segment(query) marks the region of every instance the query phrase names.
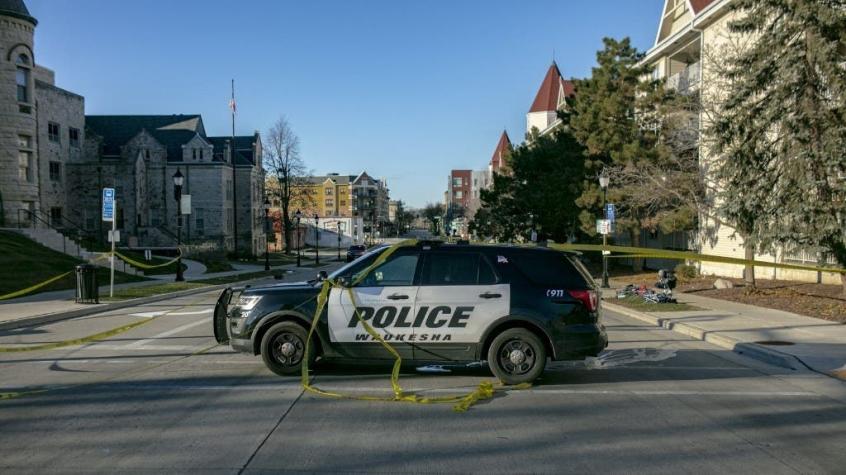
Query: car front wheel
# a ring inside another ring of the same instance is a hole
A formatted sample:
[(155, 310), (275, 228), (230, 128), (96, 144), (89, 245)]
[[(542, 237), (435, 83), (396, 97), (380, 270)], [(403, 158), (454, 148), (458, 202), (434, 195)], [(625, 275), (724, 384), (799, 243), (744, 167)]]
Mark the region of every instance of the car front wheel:
[[(274, 325), (263, 335), (261, 343), (261, 355), (265, 364), (270, 370), (278, 375), (285, 376), (295, 375), (300, 373), (303, 360), (305, 356), (305, 344), (308, 334), (303, 327), (293, 322), (282, 322)], [(313, 343), (310, 347), (309, 366), (314, 363), (316, 353)]]
[(541, 375), (546, 365), (546, 350), (540, 339), (532, 332), (523, 328), (512, 328), (504, 331), (495, 337), (489, 348), (487, 357), (489, 366), (496, 377), (505, 384), (511, 385), (531, 382)]

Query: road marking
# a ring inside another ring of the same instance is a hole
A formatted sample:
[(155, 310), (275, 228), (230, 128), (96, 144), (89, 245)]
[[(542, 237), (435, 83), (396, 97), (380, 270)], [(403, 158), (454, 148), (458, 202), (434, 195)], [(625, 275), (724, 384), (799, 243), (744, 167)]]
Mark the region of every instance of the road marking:
[[(134, 349), (143, 347), (148, 344), (160, 339), (168, 337), (194, 327), (201, 325), (208, 324), (210, 320), (205, 318), (200, 320), (183, 325), (161, 333), (155, 335), (149, 338), (140, 340), (138, 341), (124, 346), (123, 349)], [(154, 346), (154, 348), (161, 349), (161, 346)]]
[(212, 313), (214, 309), (213, 308), (209, 308), (209, 309), (187, 312), (171, 312), (167, 313), (167, 315), (172, 316), (178, 316), (197, 315), (208, 314)]
[(147, 312), (133, 313), (128, 315), (130, 316), (148, 318), (152, 318), (157, 317), (163, 315), (168, 312), (162, 311), (154, 311), (152, 312)]

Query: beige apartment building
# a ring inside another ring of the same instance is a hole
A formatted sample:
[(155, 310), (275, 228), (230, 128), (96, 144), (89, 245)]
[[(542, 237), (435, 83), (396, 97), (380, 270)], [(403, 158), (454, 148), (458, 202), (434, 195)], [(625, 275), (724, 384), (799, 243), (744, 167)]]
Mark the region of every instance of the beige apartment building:
[[(707, 125), (707, 111), (719, 106), (720, 96), (720, 73), (726, 50), (735, 48), (743, 44), (742, 40), (727, 27), (737, 14), (729, 11), (730, 0), (665, 0), (654, 45), (647, 53), (644, 62), (654, 67), (653, 79), (664, 79), (667, 86), (685, 94), (690, 94), (702, 104), (701, 112), (692, 112), (689, 118), (694, 130), (700, 130), (698, 144), (700, 165), (706, 168), (713, 159), (709, 152), (707, 140), (701, 133)], [(701, 250), (702, 254), (739, 258), (745, 258), (744, 242), (731, 227), (717, 223), (705, 217), (700, 217), (700, 229), (690, 237), (690, 246)], [(759, 254), (754, 259), (763, 261), (815, 265), (823, 258), (815, 249), (779, 248), (768, 254)], [(756, 277), (839, 283), (839, 276), (835, 274), (766, 268), (755, 268)], [(701, 262), (701, 273), (737, 277), (743, 276), (743, 266), (708, 262)], [(828, 263), (835, 264), (834, 260), (829, 258)]]

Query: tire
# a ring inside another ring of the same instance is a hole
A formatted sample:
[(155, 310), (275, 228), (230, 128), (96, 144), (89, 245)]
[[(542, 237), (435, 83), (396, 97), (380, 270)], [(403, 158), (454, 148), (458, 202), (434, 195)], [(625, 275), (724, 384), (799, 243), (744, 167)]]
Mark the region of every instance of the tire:
[[(523, 328), (512, 328), (503, 331), (496, 336), (488, 349), (487, 360), (490, 368), (493, 373), (502, 383), (510, 385), (525, 383), (531, 383), (543, 373), (546, 363), (546, 350), (542, 341), (532, 332)], [(515, 363), (521, 359), (523, 363)]]
[[(293, 322), (281, 322), (274, 325), (263, 335), (261, 343), (261, 354), (264, 364), (274, 373), (281, 376), (290, 376), (300, 374), (308, 333), (303, 327)], [(309, 366), (313, 365), (316, 353), (314, 341), (310, 347)]]

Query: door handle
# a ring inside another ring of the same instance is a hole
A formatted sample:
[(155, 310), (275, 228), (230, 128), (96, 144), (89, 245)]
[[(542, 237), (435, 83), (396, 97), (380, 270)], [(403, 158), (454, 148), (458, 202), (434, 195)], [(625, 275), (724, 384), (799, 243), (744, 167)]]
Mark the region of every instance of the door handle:
[(494, 293), (486, 292), (484, 293), (479, 295), (479, 297), (486, 299), (499, 298), (502, 296), (498, 293)]
[(394, 294), (389, 295), (387, 298), (391, 300), (404, 300), (408, 299), (408, 295), (394, 293)]

